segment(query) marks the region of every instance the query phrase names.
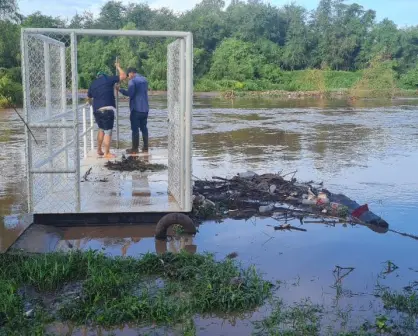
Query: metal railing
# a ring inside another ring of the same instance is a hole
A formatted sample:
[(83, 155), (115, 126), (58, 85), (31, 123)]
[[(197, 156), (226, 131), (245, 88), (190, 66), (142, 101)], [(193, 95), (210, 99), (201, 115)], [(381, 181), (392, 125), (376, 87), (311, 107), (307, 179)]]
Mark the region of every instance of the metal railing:
[[(87, 158), (88, 154), (87, 150), (88, 144), (87, 134), (90, 132), (91, 147), (91, 151), (94, 151), (94, 125), (93, 108), (91, 105), (87, 104), (83, 106), (82, 111), (83, 128), (83, 132), (80, 137), (83, 137), (83, 150), (84, 158)], [(90, 119), (90, 125), (87, 129), (86, 111), (87, 107), (89, 109)]]

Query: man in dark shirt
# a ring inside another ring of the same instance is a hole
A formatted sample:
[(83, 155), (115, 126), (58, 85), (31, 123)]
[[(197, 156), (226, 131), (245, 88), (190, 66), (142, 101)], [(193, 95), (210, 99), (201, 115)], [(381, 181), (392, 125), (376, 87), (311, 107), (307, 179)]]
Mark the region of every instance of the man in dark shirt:
[(138, 74), (135, 68), (129, 68), (126, 72), (129, 79), (128, 90), (122, 89), (119, 90), (123, 95), (128, 96), (130, 100), (129, 104), (130, 108), (130, 118), (132, 134), (132, 148), (127, 150), (127, 154), (137, 154), (139, 149), (139, 130), (141, 130), (143, 141), (143, 145), (142, 152), (148, 152), (148, 135), (147, 122), (149, 109), (148, 96), (148, 83), (146, 78)]
[[(91, 104), (91, 99), (93, 99), (93, 108), (95, 120), (99, 128), (97, 142), (97, 154), (106, 158), (112, 158), (116, 156), (110, 153), (110, 147), (115, 116), (116, 107), (115, 100), (115, 90), (114, 88), (115, 84), (126, 79), (126, 73), (121, 68), (118, 62), (115, 64), (119, 74), (118, 76), (107, 76), (104, 72), (99, 72), (96, 79), (91, 84), (88, 91), (88, 97)], [(104, 146), (104, 153), (102, 150), (102, 143)]]

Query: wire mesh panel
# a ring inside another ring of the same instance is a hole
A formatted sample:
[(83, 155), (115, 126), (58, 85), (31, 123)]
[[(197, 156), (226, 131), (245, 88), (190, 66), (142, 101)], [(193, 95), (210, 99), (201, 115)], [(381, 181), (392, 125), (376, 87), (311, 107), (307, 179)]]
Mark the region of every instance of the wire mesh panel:
[(184, 40), (179, 39), (168, 45), (167, 63), (168, 61), (167, 74), (168, 132), (168, 189), (170, 193), (176, 200), (182, 209), (184, 206), (184, 116), (185, 105), (184, 96), (184, 89), (185, 85), (184, 80), (184, 61)]
[(26, 130), (28, 187), (28, 201), (30, 211), (34, 213), (54, 213), (75, 212), (77, 208), (77, 149), (75, 141), (78, 137), (74, 115), (73, 92), (74, 57), (71, 51), (71, 34), (53, 34), (49, 35), (22, 33), (22, 41), (24, 96), (25, 100), (24, 105), (26, 121), (31, 131)]
[[(167, 72), (168, 94), (168, 188), (170, 193), (177, 202), (181, 211), (191, 211), (191, 121), (193, 81), (192, 34), (183, 32), (86, 30), (68, 29), (29, 28), (22, 31), (22, 72), (23, 78), (25, 119), (32, 132), (26, 131), (26, 152), (28, 180), (29, 210), (33, 213), (71, 213), (88, 212), (85, 205), (91, 201), (92, 193), (82, 192), (87, 190), (81, 183), (83, 179), (80, 175), (81, 168), (86, 168), (88, 144), (93, 148), (92, 117), (79, 102), (79, 89), (85, 87), (90, 77), (95, 76), (97, 70), (107, 64), (81, 64), (80, 70), (89, 70), (80, 76), (80, 88), (78, 79), (77, 48), (77, 39), (79, 39), (80, 52), (84, 55), (100, 51), (93, 48), (105, 49), (106, 43), (90, 43), (92, 36), (98, 36), (97, 41), (108, 41), (112, 38), (128, 37), (133, 38), (146, 37), (177, 38), (168, 47)], [(103, 188), (95, 188), (94, 192), (103, 194), (114, 187), (109, 183)], [(122, 46), (129, 40), (117, 40)], [(139, 56), (132, 52), (132, 60)], [(80, 91), (80, 96), (86, 92)], [(115, 181), (116, 188), (119, 184)]]

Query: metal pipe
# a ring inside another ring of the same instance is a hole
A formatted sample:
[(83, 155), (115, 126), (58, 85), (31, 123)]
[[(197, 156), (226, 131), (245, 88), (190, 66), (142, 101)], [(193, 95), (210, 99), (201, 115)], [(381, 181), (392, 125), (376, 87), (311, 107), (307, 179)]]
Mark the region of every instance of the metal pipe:
[[(46, 43), (55, 45), (60, 47), (64, 47), (65, 49), (65, 43), (61, 42), (57, 40), (41, 34), (37, 34), (35, 35), (31, 35), (38, 40), (40, 40), (46, 42)], [(24, 31), (25, 33), (25, 30)]]
[(66, 129), (71, 128), (71, 130), (74, 126), (74, 124), (69, 122), (64, 122), (60, 121), (62, 122), (49, 123), (43, 122), (32, 123), (28, 123), (28, 125), (31, 129), (40, 128), (50, 128)]
[(32, 169), (29, 171), (33, 174), (72, 174), (76, 173), (76, 169)]
[[(185, 59), (186, 47), (185, 40), (181, 38), (180, 43), (179, 57), (180, 81), (180, 116), (179, 114), (180, 122), (180, 134), (184, 134), (185, 128), (185, 120), (186, 98), (186, 94), (185, 90), (186, 86), (186, 66)], [(180, 204), (183, 209), (185, 205), (187, 191), (186, 187), (185, 182), (187, 178), (185, 168), (185, 159), (186, 149), (185, 144), (187, 140), (187, 136), (181, 136), (180, 141), (180, 177), (180, 181), (181, 195)]]
[[(115, 89), (115, 97), (116, 115), (116, 148), (119, 149), (119, 111), (119, 101), (118, 99), (119, 95), (119, 91)], [(117, 68), (116, 70), (116, 75), (119, 75)], [(116, 57), (116, 62), (118, 62), (118, 57)]]
[[(60, 59), (61, 91), (61, 109), (62, 113), (60, 114), (65, 114), (67, 109), (66, 96), (66, 54), (65, 45), (63, 44), (64, 45), (60, 47)], [(64, 166), (67, 170), (68, 168), (68, 147), (66, 147), (67, 141), (68, 141), (67, 136), (67, 131), (65, 128), (62, 132), (63, 138), (63, 146), (66, 148), (64, 156)], [(62, 118), (62, 122), (65, 122), (65, 118)]]
[(72, 109), (72, 108), (69, 109), (61, 113), (53, 115), (51, 118), (47, 118), (43, 120), (37, 122), (39, 122), (39, 123), (43, 122), (47, 122), (51, 120), (55, 120), (61, 117), (63, 117), (68, 114), (73, 112)]
[(22, 31), (27, 34), (43, 34), (47, 33), (62, 34), (69, 35), (67, 34), (84, 35), (109, 36), (129, 36), (136, 37), (134, 36), (153, 37), (165, 37), (182, 38), (186, 37), (191, 33), (179, 31), (153, 31), (119, 30), (110, 30), (88, 29), (66, 29), (44, 28), (26, 28)]
[(84, 106), (82, 110), (83, 126), (83, 136), (82, 134), (83, 140), (83, 144), (84, 158), (88, 157), (87, 156), (87, 127), (86, 122), (87, 124), (86, 117), (86, 109)]
[(82, 132), (79, 136), (82, 137), (87, 134), (87, 133), (91, 131), (92, 128), (90, 127), (88, 128), (86, 128), (86, 130)]
[[(47, 118), (51, 119), (52, 115), (51, 98), (52, 95), (51, 90), (51, 81), (50, 58), (50, 51), (49, 42), (44, 41), (44, 66), (45, 88), (45, 102)], [(47, 138), (48, 156), (51, 157), (52, 153), (52, 130), (49, 128), (47, 128)], [(49, 177), (49, 185), (50, 191), (54, 189), (53, 177), (51, 174)], [(49, 160), (49, 168), (52, 169), (53, 167), (53, 160)]]
[(75, 32), (71, 32), (71, 61), (72, 83), (72, 103), (74, 118), (73, 123), (74, 121), (75, 155), (75, 169), (76, 167), (75, 176), (75, 192), (76, 210), (75, 212), (79, 213), (81, 209), (80, 176), (80, 158), (79, 137), (79, 133), (78, 129), (79, 125), (78, 110), (78, 85), (77, 52), (77, 36)]
[[(69, 146), (67, 144), (68, 139), (67, 136), (67, 129), (63, 129), (62, 133), (63, 139), (63, 147), (65, 150), (64, 162), (64, 166), (67, 170), (68, 168), (68, 148)], [(64, 123), (64, 120), (63, 121)]]
[(185, 185), (186, 191), (185, 204), (185, 208), (184, 210), (188, 212), (192, 210), (192, 117), (193, 95), (193, 37), (191, 33), (188, 33), (186, 39), (186, 98), (185, 121), (185, 136), (186, 140), (185, 147)]
[(91, 106), (89, 107), (90, 117), (90, 125), (91, 135), (90, 133), (91, 141), (91, 151), (94, 151), (94, 122), (93, 107)]
[[(29, 67), (28, 52), (29, 48), (28, 46), (27, 37), (24, 33), (22, 28), (21, 37), (21, 61), (22, 75), (23, 97), (23, 101), (24, 117), (27, 124), (31, 123), (30, 122), (30, 89), (29, 78), (30, 74), (26, 71), (26, 67)], [(27, 127), (25, 127), (25, 136), (26, 146), (25, 150), (26, 160), (27, 190), (27, 200), (28, 212), (30, 213), (34, 211), (33, 202), (33, 190), (32, 183), (33, 185), (33, 180), (31, 172), (32, 162), (32, 149), (31, 144), (32, 140)]]

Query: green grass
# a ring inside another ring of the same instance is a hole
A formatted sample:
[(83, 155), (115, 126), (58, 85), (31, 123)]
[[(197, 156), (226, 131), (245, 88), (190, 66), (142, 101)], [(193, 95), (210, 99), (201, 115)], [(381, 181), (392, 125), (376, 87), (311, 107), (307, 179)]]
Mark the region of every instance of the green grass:
[[(158, 255), (146, 254), (139, 259), (127, 258), (110, 258), (94, 252), (76, 252), (68, 254), (57, 253), (30, 257), (19, 255), (0, 255), (0, 322), (3, 326), (0, 332), (8, 335), (18, 334), (43, 335), (46, 324), (52, 320), (69, 321), (76, 325), (95, 325), (108, 327), (131, 323), (139, 325), (172, 325), (189, 321), (196, 314), (225, 314), (251, 311), (261, 305), (270, 294), (271, 285), (262, 279), (254, 268), (243, 269), (235, 262), (229, 259), (217, 262), (212, 255), (192, 255), (187, 253)], [(35, 298), (33, 317), (28, 318), (25, 314), (24, 300), (18, 292), (24, 286), (29, 286), (41, 295)], [(69, 299), (63, 289), (65, 285), (82, 282), (79, 293)], [(52, 305), (42, 298), (49, 295), (55, 297), (55, 301)], [(186, 330), (189, 334), (193, 329), (190, 325)]]
[[(217, 262), (211, 254), (194, 255), (184, 252), (177, 254), (168, 253), (163, 255), (149, 254), (142, 255), (139, 259), (118, 257), (109, 257), (93, 251), (64, 254), (60, 253), (31, 256), (6, 254), (0, 256), (0, 335), (46, 335), (46, 328), (53, 322), (69, 323), (75, 326), (98, 326), (108, 328), (129, 324), (139, 328), (153, 326), (169, 328), (183, 335), (198, 335), (193, 319), (196, 316), (208, 316), (229, 317), (247, 313), (247, 319), (257, 307), (265, 305), (267, 297), (271, 299), (266, 307), (270, 312), (254, 324), (253, 334), (259, 336), (313, 336), (322, 335), (355, 336), (384, 335), (417, 335), (418, 295), (412, 285), (402, 292), (395, 292), (382, 288), (375, 294), (381, 298), (386, 310), (370, 322), (365, 321), (354, 330), (346, 330), (350, 316), (332, 308), (328, 311), (325, 307), (313, 303), (308, 299), (292, 304), (285, 304), (276, 294), (272, 294), (273, 285), (263, 279), (254, 267), (243, 268), (237, 263), (229, 258)], [(341, 322), (341, 329), (325, 325), (331, 316)], [(386, 315), (393, 317), (393, 313), (402, 315), (399, 319), (391, 319)]]

